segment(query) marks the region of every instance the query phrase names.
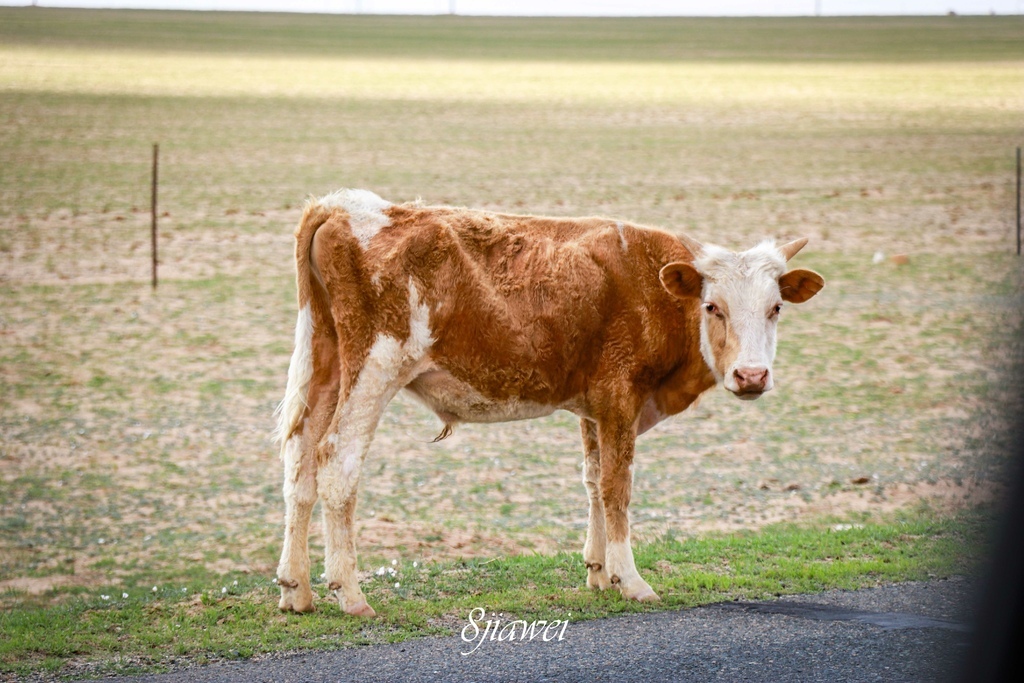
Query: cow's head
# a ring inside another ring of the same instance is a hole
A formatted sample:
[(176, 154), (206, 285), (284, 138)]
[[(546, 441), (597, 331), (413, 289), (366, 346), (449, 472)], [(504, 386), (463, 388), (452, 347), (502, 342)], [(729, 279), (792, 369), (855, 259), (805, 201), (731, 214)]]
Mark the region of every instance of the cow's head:
[(804, 238), (779, 246), (768, 240), (749, 250), (737, 253), (712, 245), (703, 245), (684, 237), (684, 244), (694, 257), (693, 263), (677, 262), (664, 266), (659, 274), (666, 291), (680, 299), (699, 299), (701, 310), (701, 349), (704, 360), (725, 388), (743, 400), (755, 399), (773, 388), (772, 365), (776, 351), (777, 322), (784, 302), (801, 303), (813, 297), (824, 285), (823, 277), (811, 270), (797, 269), (786, 272), (786, 264), (808, 241)]

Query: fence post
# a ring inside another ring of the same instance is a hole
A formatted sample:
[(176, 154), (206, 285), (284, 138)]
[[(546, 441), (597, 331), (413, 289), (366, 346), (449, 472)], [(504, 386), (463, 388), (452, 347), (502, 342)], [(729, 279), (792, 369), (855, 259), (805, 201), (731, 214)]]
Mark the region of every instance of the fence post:
[(157, 247), (158, 243), (157, 236), (157, 201), (158, 179), (158, 163), (159, 145), (154, 143), (153, 148), (152, 171), (151, 206), (151, 241), (152, 263), (152, 287), (155, 291), (158, 282), (157, 275), (158, 256)]

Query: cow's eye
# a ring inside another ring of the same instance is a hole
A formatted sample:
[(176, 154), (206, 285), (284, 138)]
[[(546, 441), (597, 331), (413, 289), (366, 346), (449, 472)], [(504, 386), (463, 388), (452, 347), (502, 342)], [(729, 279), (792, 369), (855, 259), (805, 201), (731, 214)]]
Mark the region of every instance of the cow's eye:
[(781, 313), (782, 307), (783, 307), (781, 303), (780, 304), (776, 304), (772, 310), (772, 314), (771, 317), (775, 317), (779, 315)]
[(710, 302), (705, 302), (704, 307), (705, 311), (709, 314), (719, 314), (719, 309), (715, 304)]

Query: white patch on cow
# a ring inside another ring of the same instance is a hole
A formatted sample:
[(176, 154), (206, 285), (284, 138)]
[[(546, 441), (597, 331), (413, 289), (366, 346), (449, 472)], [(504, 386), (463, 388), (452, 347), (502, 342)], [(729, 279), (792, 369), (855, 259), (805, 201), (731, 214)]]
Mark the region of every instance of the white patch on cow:
[(616, 226), (619, 236), (621, 247), (624, 252), (628, 252), (628, 243), (625, 235), (623, 223), (617, 221)]
[(694, 262), (695, 268), (708, 280), (715, 282), (725, 282), (734, 281), (738, 278), (746, 278), (761, 272), (776, 281), (785, 272), (786, 264), (785, 258), (771, 240), (767, 240), (746, 251), (737, 253), (713, 244), (704, 245), (703, 251)]
[(372, 441), (381, 413), (396, 389), (392, 388), (402, 360), (402, 344), (397, 338), (382, 333), (378, 335), (370, 351), (345, 404), (341, 409), (338, 432), (327, 436), (326, 442), (333, 447), (333, 454), (328, 454), (331, 460), (340, 464), (340, 471), (330, 467), (322, 469), (319, 479), (319, 492), (327, 503), (336, 507), (341, 505), (347, 500), (357, 483), (362, 463)]
[(333, 457), (341, 461), (341, 486), (346, 487), (359, 470), (375, 431), (381, 414), (389, 401), (419, 368), (434, 341), (429, 325), (429, 307), (422, 301), (411, 277), (409, 283), (409, 335), (404, 342), (383, 332), (377, 335), (340, 416), (338, 433), (329, 435), (326, 440), (334, 449)]
[(430, 310), (426, 302), (421, 301), (419, 293), (411, 276), (408, 281), (410, 316), (410, 333), (406, 345), (406, 353), (411, 357), (417, 358), (421, 356), (433, 345), (434, 341), (429, 324)]
[(605, 569), (610, 577), (618, 577), (620, 586), (629, 589), (636, 588), (637, 582), (644, 583), (636, 568), (628, 536), (625, 541), (609, 541), (606, 546), (605, 555), (606, 560)]
[(371, 191), (358, 189), (341, 189), (319, 199), (317, 203), (326, 208), (338, 207), (344, 210), (349, 214), (350, 230), (364, 249), (368, 248), (373, 237), (382, 229), (390, 224), (390, 219), (384, 212), (394, 204), (383, 199)]
[(711, 370), (717, 383), (721, 384), (724, 380), (724, 375), (720, 370), (715, 360), (715, 353), (710, 341), (706, 324), (702, 320), (700, 332), (700, 350), (706, 364)]
[(276, 411), (278, 422), (273, 434), (274, 440), (282, 444), (298, 424), (306, 407), (306, 399), (313, 371), (312, 352), (313, 321), (309, 303), (298, 311), (295, 334), (295, 345), (289, 367), (285, 396)]
[(487, 397), (474, 387), (436, 366), (429, 366), (405, 387), (409, 392), (447, 424), (462, 422), (475, 423), (505, 422), (546, 416), (565, 406), (555, 406), (516, 399), (495, 400)]
[(284, 494), (286, 498), (292, 495), (295, 491), (299, 470), (299, 466), (302, 456), (302, 434), (293, 434), (284, 444), (281, 451), (281, 457), (284, 464)]
[(315, 501), (315, 491), (312, 480), (308, 477), (300, 481), (300, 468), (303, 455), (304, 436), (297, 433), (288, 438), (283, 446), (281, 454), (284, 465), (283, 494), (286, 502), (285, 523), (285, 535), (281, 558), (278, 567), (278, 577), (294, 580), (297, 577), (308, 576), (308, 556), (306, 548), (306, 529), (308, 525), (309, 513)]

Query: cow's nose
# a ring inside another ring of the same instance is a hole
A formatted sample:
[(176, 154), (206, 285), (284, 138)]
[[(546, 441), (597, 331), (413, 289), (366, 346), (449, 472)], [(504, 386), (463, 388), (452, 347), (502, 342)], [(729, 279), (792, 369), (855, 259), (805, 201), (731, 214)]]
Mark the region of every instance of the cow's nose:
[(734, 372), (734, 376), (740, 393), (764, 393), (768, 382), (769, 372), (768, 368), (758, 367), (746, 367), (744, 368), (737, 368)]

